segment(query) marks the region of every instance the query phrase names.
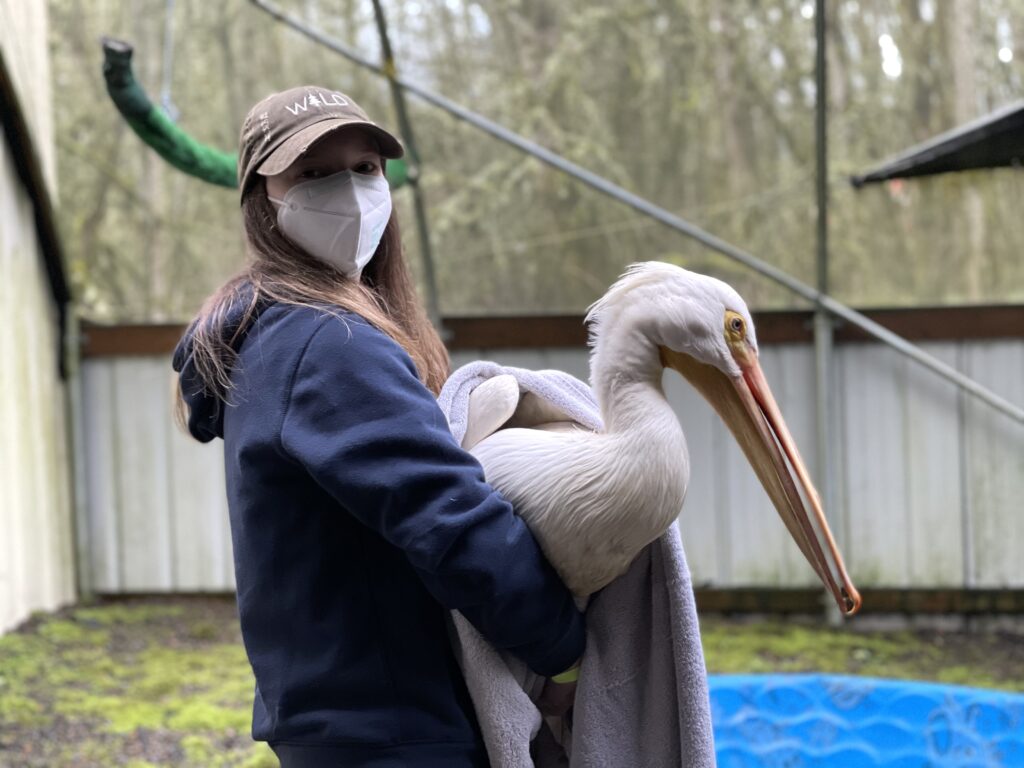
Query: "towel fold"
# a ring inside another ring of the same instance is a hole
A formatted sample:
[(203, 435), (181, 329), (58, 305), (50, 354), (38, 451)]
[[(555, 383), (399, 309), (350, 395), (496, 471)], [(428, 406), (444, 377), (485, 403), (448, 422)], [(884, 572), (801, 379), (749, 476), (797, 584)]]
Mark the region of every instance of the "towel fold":
[[(715, 764), (707, 680), (691, 580), (676, 525), (643, 550), (625, 574), (591, 597), (586, 613), (587, 643), (576, 692), (571, 739), (566, 755), (534, 703), (544, 682), (513, 657), (498, 653), (458, 612), (452, 612), (453, 642), (465, 676), (493, 768), (545, 768), (568, 765), (572, 768), (707, 768)], [(521, 391), (532, 393), (572, 420), (594, 431), (602, 428), (599, 409), (587, 384), (561, 371), (533, 371), (480, 361), (461, 366), (447, 381), (438, 399), (456, 438), (461, 441), (466, 432), (471, 391), (490, 377), (509, 374), (518, 381)]]
[(490, 361), (477, 361), (465, 365), (453, 372), (444, 385), (438, 399), (439, 406), (446, 416), (453, 436), (460, 442), (466, 434), (469, 411), (469, 396), (474, 389), (488, 379), (505, 374), (512, 375), (519, 384), (521, 391), (532, 393), (548, 403), (568, 418), (591, 430), (598, 431), (603, 427), (597, 404), (588, 385), (563, 371), (555, 370), (536, 371), (514, 367), (506, 367)]

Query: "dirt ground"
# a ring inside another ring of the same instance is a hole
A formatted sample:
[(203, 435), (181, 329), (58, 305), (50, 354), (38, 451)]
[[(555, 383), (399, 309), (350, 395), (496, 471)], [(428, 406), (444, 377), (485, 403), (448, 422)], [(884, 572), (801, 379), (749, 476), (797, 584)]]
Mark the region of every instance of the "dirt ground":
[[(0, 637), (0, 767), (15, 768), (103, 767), (276, 768), (277, 762), (266, 746), (252, 742), (249, 733), (253, 680), (240, 640), (234, 601), (229, 597), (129, 599), (79, 606), (35, 617), (16, 631)], [(819, 621), (793, 619), (762, 621), (701, 617), (702, 634), (709, 673), (750, 673), (815, 671), (916, 679), (1024, 691), (1024, 637), (1008, 633), (976, 633), (929, 631), (861, 631), (853, 627), (828, 629)]]

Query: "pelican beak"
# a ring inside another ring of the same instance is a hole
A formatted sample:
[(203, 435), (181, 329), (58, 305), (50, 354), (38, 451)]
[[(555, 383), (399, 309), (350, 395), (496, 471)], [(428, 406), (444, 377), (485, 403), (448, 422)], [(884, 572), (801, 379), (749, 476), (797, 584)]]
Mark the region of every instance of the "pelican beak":
[(679, 372), (707, 399), (732, 432), (788, 529), (807, 560), (836, 601), (842, 613), (853, 616), (861, 607), (861, 597), (849, 578), (822, 509), (820, 499), (780, 412), (754, 353), (734, 355), (741, 370), (741, 376), (733, 377), (688, 355), (661, 347), (662, 364)]

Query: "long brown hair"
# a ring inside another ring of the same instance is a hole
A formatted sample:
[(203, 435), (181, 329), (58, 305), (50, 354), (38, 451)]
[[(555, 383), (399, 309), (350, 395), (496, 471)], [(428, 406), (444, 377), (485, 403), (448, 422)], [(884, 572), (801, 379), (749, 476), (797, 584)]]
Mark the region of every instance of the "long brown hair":
[[(231, 371), (237, 359), (237, 343), (261, 306), (273, 302), (312, 307), (328, 312), (335, 308), (356, 313), (402, 346), (413, 360), (422, 382), (437, 395), (449, 372), (448, 354), (418, 299), (403, 253), (397, 215), (393, 211), (377, 249), (358, 281), (348, 278), (325, 262), (319, 261), (288, 240), (276, 225), (276, 211), (267, 197), (262, 177), (246, 191), (242, 202), (243, 222), (250, 259), (247, 268), (226, 283), (206, 301), (192, 325), (192, 361), (207, 391), (226, 401), (231, 388)], [(244, 301), (248, 305), (240, 323), (229, 319), (229, 309)], [(185, 411), (179, 389), (179, 415)]]

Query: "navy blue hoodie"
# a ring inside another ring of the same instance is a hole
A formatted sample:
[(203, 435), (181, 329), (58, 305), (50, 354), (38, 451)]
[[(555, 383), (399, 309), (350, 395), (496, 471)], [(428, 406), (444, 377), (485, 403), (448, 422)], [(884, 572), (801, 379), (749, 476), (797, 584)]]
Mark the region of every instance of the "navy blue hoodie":
[[(200, 441), (223, 438), (241, 631), (256, 680), (252, 730), (254, 739), (269, 741), (285, 766), (398, 766), (458, 768), (487, 765), (472, 706), (451, 647), (446, 624), (447, 609), (459, 609), (496, 647), (509, 650), (542, 676), (560, 673), (580, 657), (585, 642), (582, 616), (524, 524), (504, 499), (485, 482), (481, 466), (454, 441), (433, 396), (419, 381), (412, 361), (398, 344), (357, 316), (272, 303), (241, 337), (227, 406), (204, 391), (191, 358), (191, 331), (180, 342), (174, 362), (188, 406), (190, 432)], [(238, 306), (226, 332), (233, 333), (243, 308)]]

